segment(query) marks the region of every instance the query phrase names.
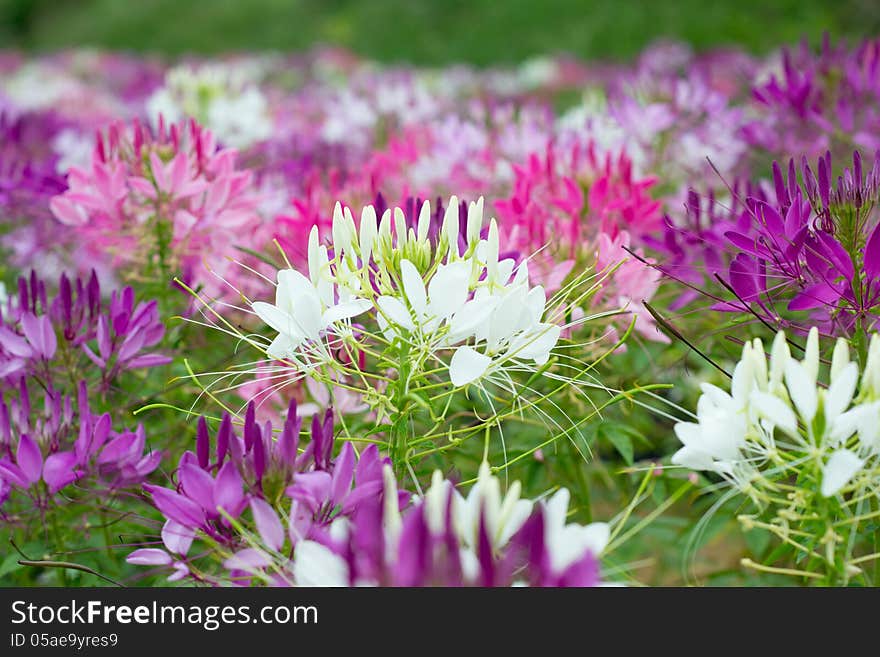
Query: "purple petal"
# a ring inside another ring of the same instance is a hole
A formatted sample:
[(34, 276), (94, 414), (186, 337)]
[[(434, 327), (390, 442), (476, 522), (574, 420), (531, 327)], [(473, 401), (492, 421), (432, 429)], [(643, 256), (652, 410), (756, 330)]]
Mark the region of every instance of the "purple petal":
[(206, 419), (202, 415), (198, 421), (197, 429), (196, 452), (199, 466), (204, 469), (208, 468), (209, 462), (210, 438)]
[(197, 529), (205, 523), (205, 513), (196, 503), (180, 494), (162, 487), (146, 484), (143, 489), (151, 494), (155, 506), (168, 518), (175, 521), (184, 526)]
[(794, 296), (788, 305), (788, 309), (795, 311), (806, 310), (816, 308), (823, 306), (835, 305), (840, 299), (840, 292), (828, 283), (820, 282), (807, 287)]
[(112, 348), (106, 317), (102, 315), (98, 319), (96, 330), (96, 335), (100, 357), (105, 363), (110, 357)]
[(27, 488), (31, 485), (20, 468), (8, 459), (0, 459), (0, 479), (4, 480), (20, 488)]
[(57, 341), (54, 330), (50, 320), (47, 316), (41, 316), (37, 317), (30, 313), (24, 313), (21, 318), (22, 328), (28, 341), (41, 356), (47, 360), (53, 357), (57, 348)]
[(126, 562), (134, 565), (155, 566), (159, 566), (170, 565), (173, 560), (171, 556), (163, 550), (155, 548), (142, 548), (133, 552), (126, 557)]
[(271, 560), (267, 554), (262, 551), (251, 548), (246, 548), (236, 553), (231, 557), (224, 561), (224, 567), (230, 570), (241, 570), (247, 572), (266, 567), (271, 564)]
[(880, 271), (880, 222), (872, 231), (867, 241), (864, 254), (864, 262), (865, 272), (869, 281), (876, 279)]
[(145, 477), (156, 469), (161, 462), (164, 455), (163, 451), (156, 451), (146, 455), (137, 462), (134, 467), (137, 477), (141, 478)]
[(204, 509), (208, 511), (210, 515), (216, 515), (216, 505), (214, 502), (214, 493), (215, 481), (207, 472), (199, 467), (191, 465), (182, 465), (178, 471), (182, 490), (186, 496), (197, 502)]
[(227, 462), (219, 471), (214, 487), (214, 491), (213, 498), (215, 507), (224, 508), (230, 515), (237, 516), (240, 512), (244, 497), (242, 489), (243, 483), (240, 475), (235, 465), (231, 462)]
[(82, 471), (76, 468), (77, 462), (76, 454), (72, 452), (58, 452), (47, 457), (43, 470), (42, 476), (48, 487), (51, 494), (53, 494), (82, 476)]
[(145, 354), (131, 359), (126, 364), (127, 369), (149, 368), (165, 365), (172, 362), (172, 358), (158, 354)]
[(342, 503), (351, 489), (352, 482), (355, 464), (355, 455), (354, 450), (350, 442), (346, 442), (341, 451), (335, 463), (332, 476), (331, 494), (331, 499), (334, 505)]
[(274, 510), (265, 500), (258, 498), (252, 498), (250, 502), (250, 507), (259, 533), (265, 545), (271, 549), (276, 551), (280, 550), (284, 543), (284, 529), (280, 520), (277, 514)]
[(24, 434), (20, 438), (19, 444), (16, 457), (17, 464), (29, 485), (35, 483), (40, 480), (43, 463), (43, 459), (39, 447), (28, 435)]
[(322, 471), (316, 471), (307, 473), (297, 474), (292, 485), (287, 488), (285, 493), (292, 498), (305, 504), (315, 512), (328, 498), (331, 487), (331, 477), (329, 473)]
[(7, 353), (23, 358), (30, 358), (34, 355), (34, 351), (25, 339), (4, 326), (0, 326), (0, 344)]
[(166, 520), (161, 532), (162, 539), (165, 546), (170, 552), (182, 555), (186, 555), (191, 546), (195, 534), (193, 530), (172, 520)]
[(135, 433), (128, 432), (119, 436), (108, 442), (98, 457), (97, 462), (101, 465), (111, 463), (122, 465), (140, 457), (142, 449), (137, 449), (137, 437)]

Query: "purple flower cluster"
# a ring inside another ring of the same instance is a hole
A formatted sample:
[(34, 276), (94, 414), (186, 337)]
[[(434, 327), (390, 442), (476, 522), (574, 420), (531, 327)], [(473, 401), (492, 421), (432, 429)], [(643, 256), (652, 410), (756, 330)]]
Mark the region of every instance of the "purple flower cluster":
[[(375, 445), (369, 446), (358, 456), (350, 442), (344, 445), (336, 458), (332, 458), (334, 444), (332, 411), (313, 417), (310, 442), (299, 450), (301, 422), (293, 400), (277, 441), (270, 421), (262, 425), (256, 423), (254, 403), (248, 405), (240, 437), (234, 429), (231, 417), (225, 413), (217, 431), (212, 449), (207, 422), (201, 417), (198, 426), (195, 452), (187, 451), (181, 456), (176, 472), (176, 485), (172, 488), (150, 485), (143, 487), (166, 520), (161, 534), (165, 549), (145, 548), (132, 553), (127, 560), (132, 563), (174, 567), (173, 580), (189, 575), (199, 580), (213, 581), (213, 576), (202, 572), (197, 560), (202, 554), (190, 555), (190, 548), (197, 534), (204, 542), (224, 550), (227, 575), (234, 582), (249, 583), (253, 569), (269, 566), (272, 561), (265, 549), (256, 549), (240, 531), (239, 517), (249, 508), (263, 546), (274, 553), (280, 552), (289, 539), (291, 547), (301, 540), (329, 540), (330, 527), (341, 518), (349, 517), (365, 499), (378, 496), (382, 490), (382, 469), (389, 459), (380, 457)], [(283, 498), (289, 500), (288, 526), (286, 532), (275, 509)]]
[[(95, 415), (90, 409), (87, 386), (84, 381), (79, 382), (77, 401), (50, 388), (45, 392), (42, 413), (32, 405), (24, 377), (8, 398), (0, 393), (0, 504), (6, 503), (15, 489), (29, 500), (24, 506), (18, 505), (11, 511), (3, 513), (4, 519), (9, 519), (11, 513), (28, 513), (37, 509), (41, 514), (58, 502), (56, 495), (63, 490), (66, 495), (88, 494), (104, 495), (139, 484), (159, 465), (163, 453), (147, 449), (144, 426), (140, 425), (134, 430), (114, 430), (110, 414)], [(68, 488), (75, 482), (79, 483), (75, 493)]]
[(744, 128), (745, 137), (751, 144), (765, 149), (781, 159), (803, 155), (813, 159), (828, 150), (841, 158), (854, 146), (871, 152), (880, 146), (880, 39), (868, 40), (852, 50), (844, 43), (833, 46), (826, 34), (820, 51), (815, 54), (806, 41), (794, 49), (783, 49), (779, 69), (769, 73), (764, 81), (753, 85), (753, 96), (757, 103), (758, 117)]
[[(735, 188), (733, 204), (719, 213), (711, 197), (707, 206), (693, 193), (689, 199), (686, 225), (677, 227), (668, 221), (666, 239), (655, 246), (669, 254), (661, 268), (667, 275), (692, 287), (676, 303), (677, 308), (692, 300), (706, 276), (720, 278), (734, 299), (713, 295), (716, 310), (747, 314), (769, 326), (799, 329), (815, 325), (828, 335), (849, 336), (875, 329), (880, 315), (880, 222), (874, 208), (880, 195), (880, 152), (870, 168), (864, 166), (860, 152), (854, 152), (851, 166), (834, 179), (830, 151), (819, 157), (815, 171), (804, 156), (799, 175), (794, 160), (790, 160), (786, 173), (775, 161), (772, 168), (772, 192), (766, 194), (761, 187), (747, 186), (741, 196)], [(700, 220), (704, 212), (709, 214), (709, 222)]]
[(0, 310), (0, 389), (16, 385), (20, 376), (47, 387), (64, 388), (64, 381), (86, 378), (90, 383), (105, 391), (122, 371), (158, 366), (170, 362), (169, 358), (147, 350), (161, 342), (164, 332), (155, 301), (135, 303), (134, 290), (130, 287), (112, 292), (108, 304), (102, 299), (100, 286), (94, 271), (86, 282), (79, 278), (72, 282), (64, 273), (60, 277), (58, 291), (50, 302), (45, 283), (32, 272), (29, 278), (19, 278), (17, 294), (11, 296), (4, 310)]

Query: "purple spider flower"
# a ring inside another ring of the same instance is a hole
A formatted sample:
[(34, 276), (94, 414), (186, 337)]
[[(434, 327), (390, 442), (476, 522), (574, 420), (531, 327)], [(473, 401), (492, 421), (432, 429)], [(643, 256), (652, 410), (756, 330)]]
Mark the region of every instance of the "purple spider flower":
[(0, 482), (0, 498), (5, 502), (15, 488), (30, 497), (32, 508), (47, 509), (53, 503), (55, 494), (77, 481), (79, 490), (106, 494), (139, 484), (160, 464), (163, 453), (147, 449), (144, 426), (140, 425), (133, 431), (113, 429), (110, 414), (94, 415), (90, 410), (85, 381), (80, 383), (78, 403), (74, 405), (70, 397), (50, 389), (45, 392), (42, 414), (32, 407), (25, 379), (21, 377), (16, 393), (10, 396), (8, 405), (5, 395), (0, 394)]
[(135, 303), (134, 292), (131, 287), (112, 292), (108, 305), (102, 301), (100, 286), (94, 271), (86, 283), (79, 278), (73, 282), (63, 273), (60, 278), (58, 292), (50, 302), (47, 295), (45, 283), (32, 271), (30, 277), (18, 279), (18, 294), (11, 297), (5, 310), (0, 310), (0, 389), (14, 385), (18, 377), (25, 376), (62, 386), (55, 357), (64, 354), (63, 367), (76, 370), (89, 369), (92, 364), (100, 371), (99, 386), (105, 389), (125, 370), (154, 367), (171, 362), (169, 357), (147, 351), (161, 342), (164, 332), (155, 301)]

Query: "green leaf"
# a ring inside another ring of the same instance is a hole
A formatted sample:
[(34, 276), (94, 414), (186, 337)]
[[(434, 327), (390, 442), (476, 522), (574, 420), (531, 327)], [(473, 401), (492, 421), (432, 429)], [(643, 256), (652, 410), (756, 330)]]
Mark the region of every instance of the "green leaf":
[(608, 422), (604, 422), (598, 426), (597, 435), (601, 441), (603, 438), (608, 440), (628, 465), (632, 466), (634, 462), (633, 430), (623, 425)]
[(9, 553), (0, 566), (0, 578), (15, 570), (22, 567), (18, 564), (19, 555), (16, 553)]
[(743, 533), (744, 539), (748, 549), (756, 558), (760, 559), (767, 550), (772, 540), (772, 536), (770, 532), (758, 529), (754, 529)]

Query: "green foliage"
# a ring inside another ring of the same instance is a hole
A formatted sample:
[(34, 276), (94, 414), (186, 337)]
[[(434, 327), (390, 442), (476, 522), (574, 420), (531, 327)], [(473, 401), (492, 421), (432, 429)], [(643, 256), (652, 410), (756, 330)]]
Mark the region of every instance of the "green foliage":
[(755, 0), (707, 3), (694, 0), (601, 2), (597, 0), (550, 0), (540, 3), (518, 0), (500, 3), (487, 0), (444, 0), (439, 2), (399, 0), (372, 2), (359, 0), (194, 0), (182, 3), (171, 0), (144, 0), (134, 3), (111, 0), (0, 0), (0, 43), (43, 50), (85, 45), (173, 54), (192, 52), (213, 53), (247, 50), (301, 50), (320, 43), (344, 46), (359, 54), (384, 61), (405, 61), (433, 65), (460, 60), (479, 65), (518, 62), (525, 58), (562, 51), (590, 58), (630, 58), (657, 38), (683, 39), (700, 49), (735, 44), (760, 52), (807, 35), (814, 42), (825, 29), (833, 36), (869, 35), (880, 27), (880, 6), (870, 0), (781, 0), (771, 3)]

